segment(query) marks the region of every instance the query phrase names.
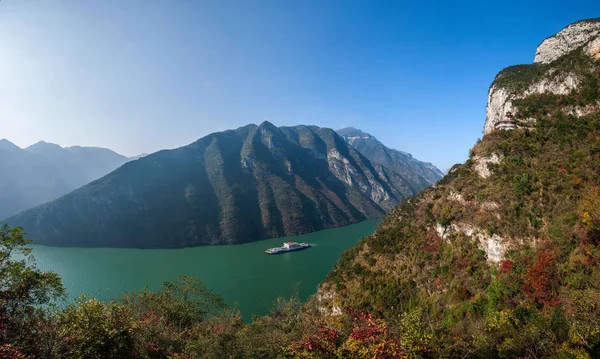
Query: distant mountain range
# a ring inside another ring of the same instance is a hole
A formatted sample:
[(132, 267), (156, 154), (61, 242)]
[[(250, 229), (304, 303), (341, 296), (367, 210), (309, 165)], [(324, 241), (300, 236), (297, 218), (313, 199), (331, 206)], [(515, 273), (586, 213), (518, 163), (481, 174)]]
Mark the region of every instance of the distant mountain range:
[(131, 159), (105, 148), (73, 146), (64, 148), (52, 143), (40, 142), (23, 149), (5, 139), (0, 139), (0, 167), (2, 171), (0, 178), (0, 218), (4, 218), (22, 211), (55, 199), (107, 174)]
[[(373, 217), (380, 217), (399, 203), (440, 178), (434, 167), (417, 161), (407, 154), (398, 155), (378, 142), (365, 148), (384, 146), (384, 151), (407, 163), (387, 166), (378, 161), (370, 161), (333, 130), (314, 126), (276, 127), (267, 121), (258, 126), (250, 125), (233, 130), (210, 134), (187, 146), (172, 150), (164, 150), (125, 164), (106, 176), (54, 201), (21, 213), (6, 220), (11, 226), (22, 225), (36, 243), (67, 246), (90, 246), (160, 248), (242, 243), (259, 239), (298, 234), (349, 224)], [(377, 150), (365, 153), (375, 156)], [(419, 173), (413, 174), (410, 168), (415, 168)]]

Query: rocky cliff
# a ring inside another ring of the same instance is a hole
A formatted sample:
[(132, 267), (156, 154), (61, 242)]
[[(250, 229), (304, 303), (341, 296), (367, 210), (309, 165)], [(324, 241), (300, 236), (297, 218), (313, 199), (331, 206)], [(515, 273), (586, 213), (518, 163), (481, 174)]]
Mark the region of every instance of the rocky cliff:
[[(375, 233), (344, 253), (311, 301), (325, 323), (343, 322), (351, 308), (363, 308), (386, 318), (389, 331), (417, 333), (418, 338), (427, 338), (423, 357), (528, 358), (600, 358), (600, 148), (600, 60), (592, 49), (598, 37), (596, 21), (590, 20), (571, 25), (539, 46), (536, 64), (511, 67), (499, 73), (491, 87), (484, 138), (472, 148), (468, 162), (454, 166), (442, 180), (394, 209), (386, 216)], [(493, 125), (509, 110), (520, 127), (513, 131), (493, 130)]]
[[(559, 95), (566, 95), (578, 89), (589, 74), (589, 66), (584, 63), (600, 57), (600, 22), (597, 18), (577, 22), (568, 26), (558, 33), (546, 39), (538, 46), (533, 64), (512, 66), (499, 73), (489, 89), (485, 123), (483, 134), (487, 135), (493, 131), (495, 124), (507, 118), (507, 114), (516, 112), (514, 102), (530, 95), (548, 93)], [(575, 105), (570, 108), (570, 113), (580, 116), (589, 113), (592, 109)], [(526, 126), (537, 119), (534, 118), (523, 119)]]
[(600, 39), (597, 38), (600, 36), (600, 21), (597, 19), (591, 19), (577, 22), (568, 26), (556, 34), (544, 40), (538, 47), (535, 56), (534, 63), (550, 63), (576, 49), (585, 46), (585, 51), (593, 56), (600, 57)]
[(211, 134), (185, 147), (156, 153), (128, 163), (112, 173), (57, 200), (7, 219), (11, 226), (22, 225), (37, 243), (74, 246), (153, 247), (181, 247), (199, 245), (242, 243), (259, 239), (298, 234), (352, 223), (373, 217), (380, 217), (405, 199), (413, 195), (424, 186), (416, 187), (389, 168), (369, 161), (332, 130), (312, 126), (278, 127), (266, 122), (259, 126), (250, 125), (234, 130)]

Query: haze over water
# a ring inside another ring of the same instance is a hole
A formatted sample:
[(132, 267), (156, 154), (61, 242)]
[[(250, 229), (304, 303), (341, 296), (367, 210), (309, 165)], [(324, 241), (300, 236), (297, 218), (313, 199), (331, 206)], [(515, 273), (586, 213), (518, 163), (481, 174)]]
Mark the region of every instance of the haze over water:
[[(343, 251), (351, 247), (362, 238), (374, 232), (381, 219), (371, 219), (363, 222), (343, 227), (321, 231), (299, 236), (270, 239), (241, 245), (209, 246), (179, 249), (129, 249), (107, 248), (72, 248), (33, 246), (37, 265), (43, 270), (57, 272), (62, 278), (67, 291), (67, 302), (85, 293), (104, 301), (116, 299), (124, 292), (141, 289), (146, 285), (151, 289), (159, 289), (162, 282), (174, 280), (181, 275), (193, 275), (203, 280), (208, 287), (221, 296), (231, 305), (237, 303), (246, 321), (254, 314), (266, 314), (278, 296), (289, 296), (293, 294), (293, 287), (298, 283), (300, 299), (304, 300), (315, 293), (317, 285), (322, 281), (337, 261)], [(306, 242), (314, 246), (306, 250), (269, 256), (263, 252), (268, 248), (278, 246), (287, 241)]]

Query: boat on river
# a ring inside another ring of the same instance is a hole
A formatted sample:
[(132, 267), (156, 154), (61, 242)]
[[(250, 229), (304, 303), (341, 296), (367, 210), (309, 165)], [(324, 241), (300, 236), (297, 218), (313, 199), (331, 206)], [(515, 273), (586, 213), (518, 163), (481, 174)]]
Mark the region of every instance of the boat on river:
[(265, 250), (265, 253), (272, 255), (305, 249), (310, 247), (310, 244), (306, 243), (289, 242), (285, 242), (282, 247), (276, 247)]

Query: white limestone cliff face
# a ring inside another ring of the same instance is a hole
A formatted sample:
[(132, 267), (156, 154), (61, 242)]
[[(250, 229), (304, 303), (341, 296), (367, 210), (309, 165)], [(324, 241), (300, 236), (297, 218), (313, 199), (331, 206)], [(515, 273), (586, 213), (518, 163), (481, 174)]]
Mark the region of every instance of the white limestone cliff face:
[[(581, 21), (568, 26), (556, 34), (546, 39), (538, 46), (534, 61), (536, 63), (549, 63), (570, 52), (584, 45), (600, 35), (600, 22)], [(598, 48), (598, 47), (588, 49), (588, 53)]]
[[(600, 59), (600, 21), (582, 21), (570, 25), (556, 34), (543, 41), (537, 48), (534, 63), (539, 65), (551, 66), (545, 69), (545, 75), (535, 82), (530, 84), (525, 90), (515, 91), (499, 86), (495, 83), (490, 87), (488, 95), (488, 103), (486, 109), (486, 118), (483, 135), (491, 133), (494, 129), (495, 124), (505, 119), (508, 112), (516, 114), (516, 109), (514, 105), (515, 100), (521, 99), (533, 94), (549, 93), (559, 95), (565, 95), (578, 88), (582, 80), (574, 73), (553, 73), (552, 65), (546, 65), (573, 51), (581, 48), (588, 55)], [(578, 116), (588, 113), (587, 109), (573, 108), (571, 113)], [(497, 79), (501, 79), (504, 74), (500, 73)], [(532, 123), (536, 119), (529, 119)]]
[(486, 178), (490, 177), (492, 173), (487, 164), (500, 164), (503, 158), (502, 154), (492, 153), (491, 155), (483, 157), (476, 156), (473, 158), (474, 164), (473, 168), (478, 174), (482, 178)]
[(321, 285), (314, 297), (316, 301), (318, 310), (325, 316), (337, 316), (342, 314), (343, 312), (338, 302), (339, 302), (334, 291), (329, 291), (325, 290)]
[(354, 167), (348, 159), (335, 149), (331, 149), (327, 154), (327, 159), (331, 172), (340, 180), (350, 186), (357, 186), (362, 193), (363, 193), (376, 203), (386, 210), (390, 210), (397, 203), (393, 201), (388, 203), (391, 199), (391, 195), (384, 188), (382, 184), (376, 178), (374, 174), (369, 171), (361, 173)]
[(539, 93), (568, 94), (579, 86), (580, 81), (575, 74), (567, 74), (553, 79), (544, 79), (531, 85), (528, 89), (520, 93), (513, 93), (506, 89), (492, 84), (488, 94), (488, 103), (486, 109), (486, 120), (483, 134), (485, 135), (493, 131), (495, 124), (506, 119), (507, 112), (516, 113), (517, 111), (513, 104), (513, 100), (521, 99), (533, 94)]
[(592, 41), (588, 43), (585, 50), (589, 55), (594, 57), (595, 58), (600, 60), (600, 35), (599, 37)]
[(445, 227), (438, 224), (435, 230), (441, 238), (446, 239), (450, 236), (460, 233), (476, 240), (479, 248), (485, 252), (488, 262), (497, 263), (503, 260), (506, 253), (511, 247), (511, 241), (496, 234), (489, 235), (484, 231), (470, 224), (462, 223), (457, 223)]

